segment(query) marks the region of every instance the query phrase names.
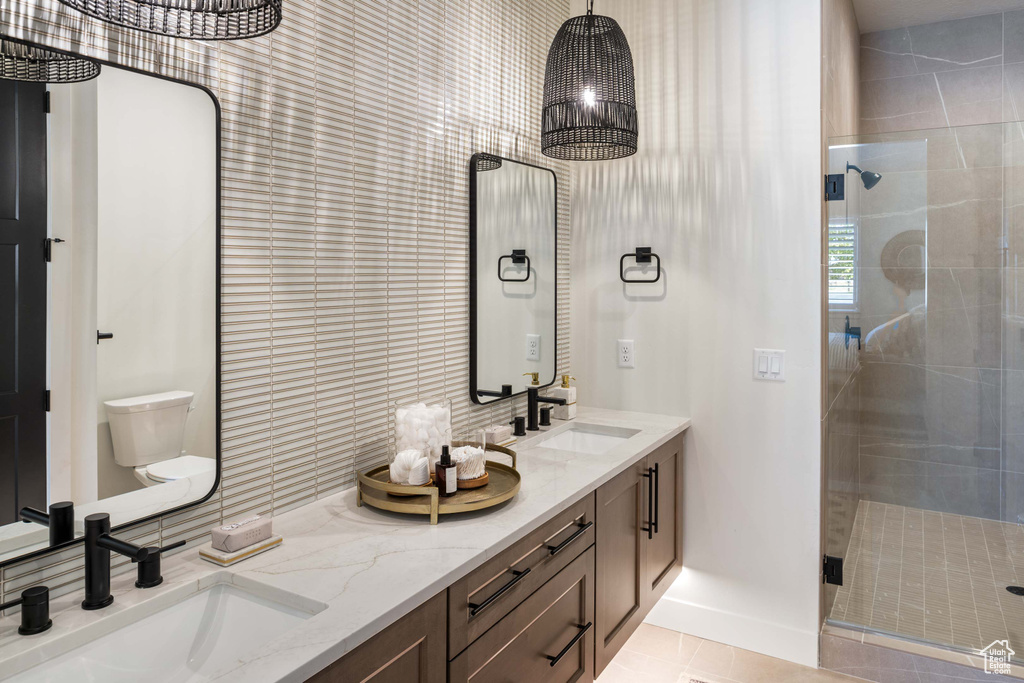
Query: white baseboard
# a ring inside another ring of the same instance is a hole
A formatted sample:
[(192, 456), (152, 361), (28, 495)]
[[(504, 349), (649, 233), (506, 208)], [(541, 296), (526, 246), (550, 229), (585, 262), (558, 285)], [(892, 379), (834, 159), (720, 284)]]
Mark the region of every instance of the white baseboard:
[(797, 663), (809, 667), (818, 668), (819, 637), (817, 633), (798, 630), (786, 625), (765, 621), (741, 614), (726, 612), (664, 596), (646, 617), (645, 622), (661, 627)]

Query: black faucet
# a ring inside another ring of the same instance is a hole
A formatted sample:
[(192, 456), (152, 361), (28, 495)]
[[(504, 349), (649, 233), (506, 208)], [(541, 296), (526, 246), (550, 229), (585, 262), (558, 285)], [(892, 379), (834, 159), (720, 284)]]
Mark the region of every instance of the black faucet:
[(74, 527), (74, 512), (73, 501), (62, 501), (50, 505), (48, 513), (29, 507), (25, 507), (20, 510), (19, 515), (24, 522), (33, 522), (49, 528), (49, 545), (53, 547), (74, 540), (75, 536)]
[(568, 402), (564, 399), (544, 396), (539, 396), (539, 387), (530, 386), (527, 388), (528, 398), (528, 422), (527, 431), (539, 431), (540, 428), (538, 424), (539, 418), (539, 403), (549, 403), (559, 405), (564, 405)]
[(149, 558), (151, 550), (115, 538), (109, 535), (111, 528), (109, 513), (97, 513), (85, 517), (85, 599), (82, 604), (82, 609), (95, 610), (109, 606), (114, 600), (110, 592), (111, 577), (110, 572), (111, 550), (130, 558), (134, 561), (142, 563)]
[(45, 586), (36, 586), (23, 591), (20, 598), (11, 601), (0, 605), (0, 612), (16, 606), (21, 605), (21, 624), (18, 629), (19, 635), (34, 635), (44, 632), (53, 626), (49, 616), (49, 589)]

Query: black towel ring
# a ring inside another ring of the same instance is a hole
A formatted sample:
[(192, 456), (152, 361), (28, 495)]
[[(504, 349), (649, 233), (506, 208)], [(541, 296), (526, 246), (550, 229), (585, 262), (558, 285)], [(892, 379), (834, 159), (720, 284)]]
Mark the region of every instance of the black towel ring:
[[(662, 275), (660, 258), (657, 254), (653, 253), (651, 247), (636, 247), (635, 252), (623, 254), (620, 260), (620, 279), (625, 283), (655, 283), (659, 281)], [(634, 258), (637, 264), (651, 264), (652, 258), (656, 261), (657, 273), (655, 279), (627, 279), (625, 275), (625, 264), (626, 258)]]
[[(511, 255), (503, 255), (499, 257), (498, 264), (498, 277), (501, 282), (525, 282), (529, 280), (532, 271), (531, 266), (531, 262), (524, 249), (513, 249)], [(517, 265), (526, 264), (526, 276), (523, 278), (505, 278), (502, 274), (502, 261), (505, 259), (511, 259), (512, 263)]]

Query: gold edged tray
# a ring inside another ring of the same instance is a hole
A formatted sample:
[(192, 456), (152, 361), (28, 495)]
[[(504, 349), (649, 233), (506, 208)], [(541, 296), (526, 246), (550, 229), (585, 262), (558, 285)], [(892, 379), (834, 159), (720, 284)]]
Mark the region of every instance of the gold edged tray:
[[(485, 464), (490, 483), (482, 487), (473, 489), (460, 489), (451, 497), (440, 497), (436, 486), (418, 487), (389, 483), (389, 465), (382, 465), (357, 474), (357, 506), (365, 505), (398, 513), (429, 515), (431, 524), (437, 524), (439, 515), (481, 510), (506, 502), (518, 493), (522, 480), (516, 468), (516, 453), (510, 449), (488, 443), (486, 451), (511, 456), (512, 466), (489, 460)], [(454, 447), (468, 444), (454, 442)]]

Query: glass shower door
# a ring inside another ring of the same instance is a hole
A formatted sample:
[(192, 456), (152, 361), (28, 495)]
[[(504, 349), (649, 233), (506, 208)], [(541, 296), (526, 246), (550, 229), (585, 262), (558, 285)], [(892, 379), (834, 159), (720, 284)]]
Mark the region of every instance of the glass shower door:
[(1017, 123), (830, 139), (829, 172), (846, 176), (845, 199), (829, 203), (828, 284), (829, 293), (826, 553), (845, 558), (844, 584), (827, 594), (829, 621), (966, 651), (979, 651), (995, 640), (1008, 639), (1024, 657), (1024, 597), (1006, 589), (1024, 585), (1024, 475), (1024, 281), (1018, 276), (1024, 255), (1024, 137)]

